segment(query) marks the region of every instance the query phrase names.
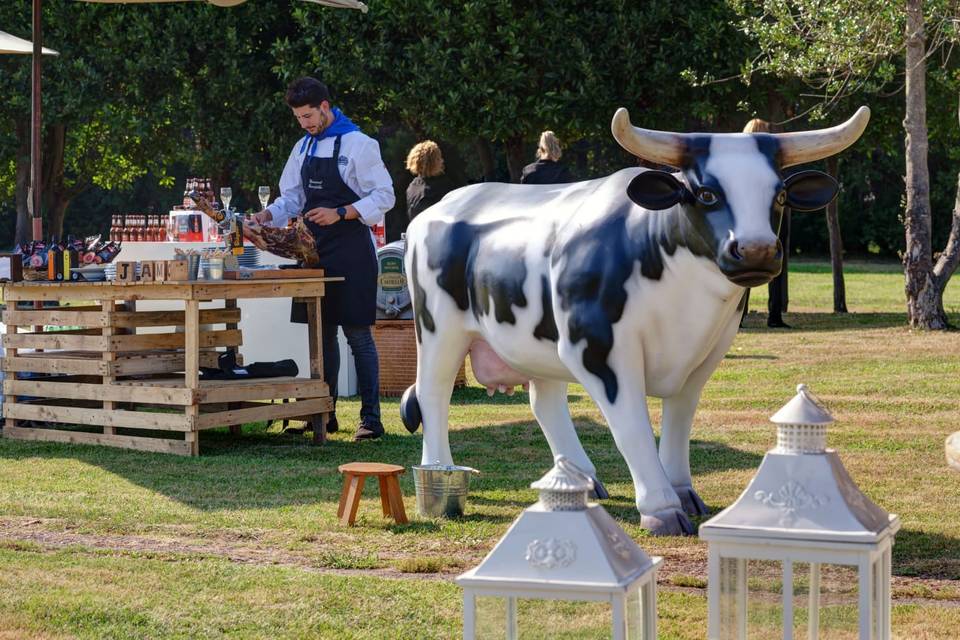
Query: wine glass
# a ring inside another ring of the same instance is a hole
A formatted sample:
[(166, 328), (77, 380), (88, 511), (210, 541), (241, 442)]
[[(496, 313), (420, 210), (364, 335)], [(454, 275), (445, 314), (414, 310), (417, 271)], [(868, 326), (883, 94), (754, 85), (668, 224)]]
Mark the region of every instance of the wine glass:
[(232, 189), (229, 187), (222, 187), (220, 190), (220, 197), (224, 207), (225, 211), (229, 211), (230, 206), (230, 202), (232, 198)]
[(266, 209), (267, 205), (268, 205), (271, 191), (269, 186), (258, 186), (258, 196), (263, 209)]

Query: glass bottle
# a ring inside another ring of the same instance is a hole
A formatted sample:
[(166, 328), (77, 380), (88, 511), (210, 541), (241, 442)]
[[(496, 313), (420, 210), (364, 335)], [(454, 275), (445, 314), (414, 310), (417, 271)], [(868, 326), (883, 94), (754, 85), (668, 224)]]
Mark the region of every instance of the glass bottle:
[(79, 256), (75, 246), (73, 236), (69, 236), (63, 252), (63, 267), (62, 265), (63, 279), (67, 281), (79, 279), (79, 274), (71, 269), (75, 267), (79, 267)]

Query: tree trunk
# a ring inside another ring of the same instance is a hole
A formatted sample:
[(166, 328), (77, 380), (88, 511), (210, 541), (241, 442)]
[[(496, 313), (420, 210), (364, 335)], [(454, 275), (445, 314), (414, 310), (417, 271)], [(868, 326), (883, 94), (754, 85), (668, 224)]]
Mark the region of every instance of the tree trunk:
[(942, 294), (948, 282), (960, 263), (960, 174), (958, 174), (958, 184), (952, 216), (951, 228), (945, 249), (940, 255), (934, 267), (934, 278), (940, 293), (939, 305), (942, 312)]
[(942, 303), (942, 293), (933, 272), (931, 237), (931, 215), (929, 194), (928, 143), (926, 119), (925, 64), (925, 41), (922, 0), (907, 0), (906, 51), (906, 112), (904, 122), (906, 137), (906, 203), (905, 222), (906, 250), (903, 258), (908, 318), (911, 327), (930, 329), (946, 329), (947, 323)]
[(478, 137), (475, 142), (479, 159), (481, 164), (484, 182), (491, 182), (496, 180), (496, 163), (490, 143), (485, 139)]
[(32, 225), (30, 209), (28, 204), (29, 198), (30, 174), (30, 120), (25, 118), (21, 118), (16, 121), (15, 127), (17, 144), (15, 190), (15, 203), (17, 216), (16, 220), (15, 241), (17, 245), (28, 243), (32, 238)]
[[(843, 272), (843, 248), (838, 216), (838, 206), (836, 198), (826, 207), (826, 218), (828, 227), (831, 262), (834, 292), (833, 301), (833, 313), (848, 313), (845, 297), (845, 284)], [(831, 156), (827, 161), (828, 173), (836, 180), (838, 176), (838, 161), (836, 156)]]
[(64, 182), (64, 160), (66, 133), (66, 127), (62, 124), (55, 124), (46, 128), (43, 148), (44, 172), (44, 192), (43, 197), (46, 226), (48, 235), (62, 238), (64, 214), (67, 207), (75, 195), (73, 191), (67, 188)]
[(515, 136), (508, 139), (505, 144), (506, 150), (508, 168), (510, 175), (510, 181), (514, 183), (519, 183), (521, 178), (522, 170), (526, 163), (525, 159), (523, 139), (521, 136)]

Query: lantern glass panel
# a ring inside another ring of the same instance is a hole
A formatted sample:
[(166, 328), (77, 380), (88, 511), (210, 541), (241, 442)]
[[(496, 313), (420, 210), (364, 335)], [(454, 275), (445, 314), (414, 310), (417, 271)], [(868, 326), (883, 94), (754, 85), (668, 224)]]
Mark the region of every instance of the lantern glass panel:
[[(613, 608), (609, 601), (594, 601), (516, 598), (484, 596), (476, 598), (476, 637), (486, 640), (512, 640), (517, 637), (526, 640), (608, 640), (612, 637)], [(627, 638), (634, 640), (643, 640), (643, 615), (642, 606), (644, 596), (638, 588), (627, 600)], [(647, 598), (652, 590), (646, 590)]]
[(653, 596), (653, 588), (652, 584), (647, 584), (628, 595), (626, 608), (627, 628), (627, 638), (631, 640), (639, 640), (644, 639), (644, 609), (645, 603), (650, 601)]
[(507, 597), (477, 596), (476, 601), (476, 637), (493, 640), (507, 640)]
[(783, 624), (783, 576), (781, 561), (749, 560), (746, 564), (746, 582), (748, 594), (746, 606), (746, 624), (749, 636), (776, 637)]
[(732, 640), (739, 639), (742, 635), (741, 630), (746, 623), (746, 605), (748, 594), (746, 579), (746, 571), (747, 561), (742, 559), (723, 557), (720, 561), (720, 638), (724, 640)]
[[(793, 638), (816, 638), (820, 640), (852, 640), (859, 637), (858, 576), (857, 566), (765, 560), (748, 560), (723, 557), (720, 562), (720, 640), (742, 640), (746, 638), (781, 637), (786, 617), (792, 618)], [(873, 603), (871, 621), (875, 634), (882, 624), (884, 594), (883, 577), (876, 577), (871, 582), (870, 598)], [(875, 561), (874, 576), (881, 576), (884, 559)]]
[[(859, 607), (858, 570), (856, 566), (851, 565), (795, 563), (796, 588), (804, 587), (803, 596), (807, 604), (805, 611), (806, 616), (811, 618), (811, 624), (818, 629), (817, 640), (854, 640), (859, 638)], [(818, 604), (817, 611), (812, 610), (813, 601)], [(812, 588), (818, 583), (819, 587), (815, 592)]]

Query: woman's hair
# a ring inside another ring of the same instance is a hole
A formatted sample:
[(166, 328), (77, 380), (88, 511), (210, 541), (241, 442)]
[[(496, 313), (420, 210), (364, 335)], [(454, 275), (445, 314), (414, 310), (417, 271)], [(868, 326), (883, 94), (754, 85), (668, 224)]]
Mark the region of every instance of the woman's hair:
[(406, 167), (410, 172), (416, 176), (425, 177), (431, 177), (439, 175), (444, 172), (444, 162), (440, 148), (434, 141), (427, 140), (414, 145), (408, 154), (406, 161)]
[(554, 132), (549, 130), (541, 133), (536, 154), (538, 159), (555, 161), (559, 161), (562, 156), (562, 151), (560, 143)]
[(285, 95), (285, 100), (288, 106), (292, 108), (296, 108), (307, 106), (318, 108), (323, 101), (332, 102), (330, 92), (328, 88), (325, 84), (314, 78), (310, 77), (303, 77), (294, 81), (289, 84)]
[(758, 118), (753, 118), (743, 128), (743, 133), (770, 133), (771, 129), (771, 125), (768, 121)]

